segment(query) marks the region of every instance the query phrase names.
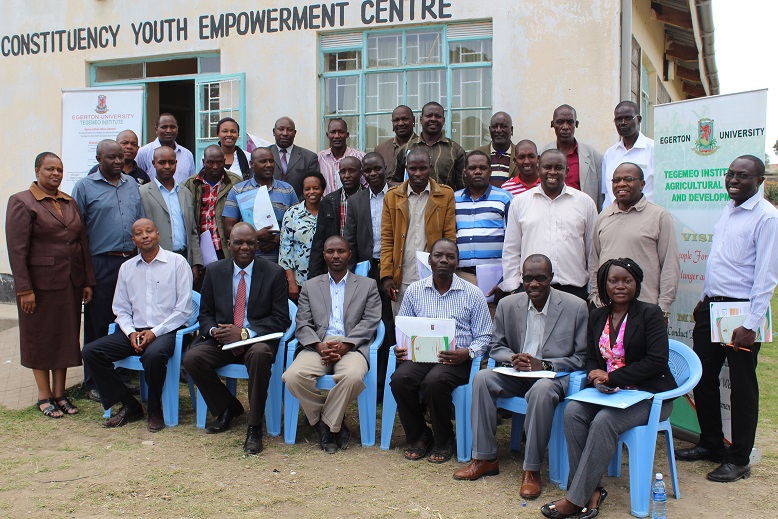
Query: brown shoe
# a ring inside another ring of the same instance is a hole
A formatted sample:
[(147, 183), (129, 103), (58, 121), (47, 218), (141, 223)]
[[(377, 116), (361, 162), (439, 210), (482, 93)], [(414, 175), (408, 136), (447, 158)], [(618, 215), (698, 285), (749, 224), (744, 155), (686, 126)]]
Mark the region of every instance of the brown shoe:
[(474, 459), (467, 465), (459, 469), (453, 475), (454, 480), (466, 480), (473, 481), (485, 476), (493, 476), (499, 474), (499, 463), (497, 459), (491, 461)]
[(162, 414), (150, 414), (148, 418), (148, 431), (153, 433), (157, 432), (162, 431), (165, 427), (164, 419)]
[(103, 423), (103, 426), (107, 428), (114, 428), (123, 426), (131, 422), (137, 421), (142, 419), (144, 414), (142, 407), (135, 409), (122, 406), (116, 415), (115, 415)]
[(522, 482), (520, 490), (520, 495), (526, 499), (535, 499), (540, 496), (542, 488), (540, 473), (539, 471), (523, 471)]

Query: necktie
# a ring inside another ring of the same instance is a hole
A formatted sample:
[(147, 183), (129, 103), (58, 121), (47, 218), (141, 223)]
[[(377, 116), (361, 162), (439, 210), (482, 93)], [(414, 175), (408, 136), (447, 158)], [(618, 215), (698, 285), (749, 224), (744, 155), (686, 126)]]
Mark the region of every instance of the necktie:
[(280, 159), (281, 165), (281, 169), (284, 175), (286, 175), (288, 166), (287, 157), (286, 159), (287, 150), (283, 148), (279, 150), (281, 154)]
[[(243, 328), (244, 324), (244, 316), (246, 304), (246, 297), (245, 270), (240, 270), (240, 279), (238, 286), (234, 307), (233, 324), (238, 327)], [(239, 347), (231, 350), (236, 357), (244, 352), (244, 347)]]

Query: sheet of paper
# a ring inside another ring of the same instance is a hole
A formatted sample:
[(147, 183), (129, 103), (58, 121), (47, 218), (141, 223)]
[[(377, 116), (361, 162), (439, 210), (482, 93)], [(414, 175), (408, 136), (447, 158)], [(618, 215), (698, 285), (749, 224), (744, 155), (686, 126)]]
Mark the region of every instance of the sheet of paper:
[(436, 337), (414, 336), (411, 339), (412, 346), (411, 350), (412, 354), (412, 361), (417, 362), (435, 363), (439, 362), (438, 357), (438, 353), (442, 351), (450, 351), (449, 345), (447, 337)]
[(200, 245), (201, 253), (203, 261), (203, 265), (206, 266), (218, 260), (218, 257), (215, 249), (210, 231), (206, 230), (200, 236)]
[(259, 342), (269, 341), (279, 339), (283, 336), (283, 332), (275, 332), (273, 333), (244, 340), (226, 344), (222, 346), (222, 350), (227, 350), (239, 347), (253, 344)]
[[(734, 329), (742, 325), (746, 318), (749, 310), (750, 302), (716, 302), (710, 304), (711, 342), (728, 344), (732, 342), (732, 333)], [(756, 337), (756, 342), (772, 342), (772, 327), (771, 310), (768, 306), (768, 310), (764, 320), (758, 327)]]
[[(445, 338), (447, 342), (448, 350), (455, 350), (455, 339), (456, 322), (454, 319), (438, 318), (426, 318), (418, 317), (398, 316), (395, 321), (395, 329), (397, 345), (408, 350), (407, 360), (414, 360), (414, 339), (421, 339), (420, 345), (425, 351), (433, 346), (422, 346), (426, 343), (433, 342), (429, 338)], [(431, 362), (437, 362), (437, 352), (435, 352), (434, 358)]]
[(521, 378), (555, 378), (569, 375), (569, 372), (558, 372), (543, 370), (523, 372), (525, 371), (517, 371), (511, 367), (498, 367), (494, 368), (494, 372), (510, 376)]
[(573, 400), (621, 409), (625, 409), (637, 403), (647, 399), (653, 398), (653, 394), (645, 391), (631, 390), (627, 390), (621, 389), (617, 392), (608, 394), (602, 392), (595, 388), (589, 387), (565, 398), (569, 400)]
[[(498, 283), (500, 283), (503, 277), (502, 270), (502, 265), (498, 263), (499, 264), (485, 264), (476, 266), (476, 275), (478, 288), (482, 291), (485, 297)], [(493, 295), (486, 298), (488, 303), (494, 302), (494, 297)]]
[(256, 196), (254, 201), (253, 214), (254, 228), (259, 229), (270, 226), (272, 231), (281, 231), (270, 199), (268, 190), (266, 186), (260, 186), (256, 191)]
[(419, 280), (432, 275), (431, 269), (429, 265), (429, 259), (430, 253), (422, 251), (417, 251), (416, 254), (417, 267), (419, 274)]

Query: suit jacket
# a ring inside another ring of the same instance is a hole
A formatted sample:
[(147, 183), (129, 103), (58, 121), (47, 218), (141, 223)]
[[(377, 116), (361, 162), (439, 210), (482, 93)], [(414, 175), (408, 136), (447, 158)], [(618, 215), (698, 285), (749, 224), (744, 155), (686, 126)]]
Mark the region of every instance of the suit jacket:
[[(635, 385), (638, 389), (656, 393), (674, 389), (677, 385), (668, 364), (669, 348), (667, 329), (662, 311), (659, 306), (635, 300), (629, 306), (624, 340), (625, 360), (626, 365), (609, 373), (610, 386), (622, 387)], [(602, 307), (591, 311), (588, 323), (586, 373), (596, 369), (607, 371), (606, 362), (599, 351), (599, 341), (610, 312), (610, 307)]]
[(340, 188), (326, 196), (321, 201), (317, 218), (316, 230), (311, 243), (311, 250), (309, 260), (309, 269), (308, 278), (309, 280), (327, 272), (327, 268), (323, 256), (323, 250), (324, 242), (331, 236), (341, 234), (340, 218), (341, 204), (341, 195), (343, 188)]
[(371, 189), (367, 188), (360, 191), (349, 198), (348, 203), (348, 211), (343, 235), (349, 244), (352, 252), (349, 267), (353, 270), (358, 262), (373, 260), (374, 239), (381, 240), (380, 236), (373, 237), (372, 218), (370, 204)]
[[(544, 334), (537, 358), (552, 362), (554, 371), (573, 371), (583, 369), (586, 356), (586, 336), (588, 311), (585, 301), (573, 295), (551, 288), (548, 303), (548, 312), (546, 318)], [(497, 365), (511, 365), (511, 356), (521, 352), (526, 336), (529, 298), (525, 292), (503, 298), (499, 303), (496, 310), (492, 337), (489, 347), (489, 356), (494, 359)]]
[[(510, 147), (510, 151), (511, 157), (509, 169), (509, 177), (512, 178), (518, 174), (515, 156), (516, 152), (515, 148), (515, 144), (511, 142)], [(491, 141), (491, 143), (476, 149), (483, 152), (490, 158), (492, 151)]]
[[(354, 345), (353, 350), (361, 353), (369, 364), (369, 348), (381, 318), (381, 302), (375, 280), (348, 272), (344, 297), (343, 315), (345, 336), (343, 341)], [(295, 355), (303, 349), (314, 350), (317, 343), (323, 341), (326, 335), (331, 311), (331, 298), (329, 280), (329, 274), (324, 274), (304, 282), (301, 290), (296, 321), (296, 335), (298, 346)]]
[[(242, 181), (242, 177), (225, 170), (223, 179), (218, 192), (215, 213), (217, 227), (222, 245), (222, 251), (226, 259), (230, 257), (230, 253), (227, 244), (228, 235), (227, 237), (224, 232), (222, 213), (229, 192), (234, 185)], [(199, 178), (199, 172), (198, 175), (192, 175), (183, 185), (193, 194), (194, 211), (198, 232), (202, 208), (202, 191), (203, 181)]]
[[(159, 246), (169, 251), (173, 250), (172, 226), (168, 207), (156, 182), (152, 181), (139, 187), (141, 199), (146, 217), (153, 221), (160, 235)], [(199, 241), (199, 213), (198, 220), (195, 219), (194, 200), (192, 193), (184, 186), (180, 186), (178, 193), (178, 198), (184, 220), (186, 234), (187, 262), (191, 265), (203, 265)]]
[(319, 164), (317, 154), (309, 150), (294, 145), (287, 162), (287, 172), (285, 176), (282, 171), (278, 146), (274, 144), (269, 147), (273, 155), (275, 163), (275, 167), (274, 178), (285, 181), (293, 186), (297, 195), (299, 200), (302, 200), (303, 181), (307, 172), (320, 172)]
[[(385, 193), (381, 231), (380, 278), (392, 277), (398, 288), (402, 280), (402, 263), (407, 229), (409, 224), (408, 180), (401, 184), (391, 188)], [(425, 227), (427, 246), (428, 250), (436, 240), (444, 237), (456, 242), (456, 226), (454, 192), (451, 188), (445, 185), (440, 185), (430, 178), (430, 194), (425, 210)]]
[[(583, 143), (576, 139), (578, 147), (579, 165), (579, 179), (582, 192), (586, 193), (595, 203), (598, 212), (600, 212), (605, 198), (602, 192), (602, 154), (596, 150), (590, 145)], [(556, 141), (551, 141), (538, 152), (541, 153), (549, 149), (555, 149), (557, 145)]]
[(88, 286), (95, 286), (96, 282), (92, 267), (90, 251), (85, 228), (78, 205), (72, 198), (64, 194), (60, 204), (62, 215), (48, 202), (39, 201), (32, 191), (28, 190), (13, 195), (9, 198), (6, 216), (6, 237), (10, 266), (13, 274), (16, 293), (34, 290), (62, 290), (70, 282), (78, 289)]
[[(289, 315), (287, 282), (284, 269), (275, 264), (256, 256), (253, 263), (251, 285), (247, 300), (249, 328), (259, 336), (276, 332), (285, 332), (292, 322)], [(219, 324), (233, 324), (233, 295), (232, 290), (233, 260), (229, 258), (212, 263), (208, 266), (202, 288), (199, 321), (201, 341), (210, 339), (209, 330)], [(270, 342), (277, 348), (278, 340)]]

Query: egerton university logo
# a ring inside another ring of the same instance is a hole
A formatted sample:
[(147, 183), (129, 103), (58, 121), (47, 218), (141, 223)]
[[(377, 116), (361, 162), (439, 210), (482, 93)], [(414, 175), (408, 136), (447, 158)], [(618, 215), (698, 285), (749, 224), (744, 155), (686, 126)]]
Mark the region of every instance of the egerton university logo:
[(698, 138), (693, 149), (692, 150), (699, 155), (704, 156), (714, 154), (719, 147), (714, 136), (714, 120), (706, 118), (702, 119), (698, 120)]
[(108, 108), (106, 99), (106, 95), (98, 95), (98, 101), (95, 110), (96, 113), (101, 114), (108, 112)]

